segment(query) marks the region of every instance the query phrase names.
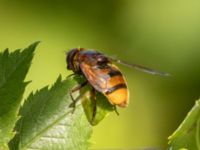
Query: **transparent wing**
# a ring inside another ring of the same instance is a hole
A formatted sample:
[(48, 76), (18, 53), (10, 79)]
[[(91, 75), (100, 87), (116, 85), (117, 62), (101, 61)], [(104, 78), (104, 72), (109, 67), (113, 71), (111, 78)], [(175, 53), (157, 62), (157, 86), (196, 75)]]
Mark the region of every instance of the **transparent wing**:
[(114, 58), (107, 56), (110, 60), (123, 65), (129, 67), (130, 67), (143, 72), (155, 75), (166, 76), (170, 76), (170, 74), (168, 73), (162, 72), (149, 68), (145, 67), (141, 65), (129, 63), (125, 61), (124, 61)]
[(89, 82), (97, 91), (101, 92), (105, 92), (107, 89), (107, 83), (110, 77), (109, 76), (107, 73), (107, 72), (101, 70), (103, 69), (99, 69), (95, 66), (88, 65), (87, 63), (83, 62), (80, 65), (80, 67), (82, 71), (86, 78)]

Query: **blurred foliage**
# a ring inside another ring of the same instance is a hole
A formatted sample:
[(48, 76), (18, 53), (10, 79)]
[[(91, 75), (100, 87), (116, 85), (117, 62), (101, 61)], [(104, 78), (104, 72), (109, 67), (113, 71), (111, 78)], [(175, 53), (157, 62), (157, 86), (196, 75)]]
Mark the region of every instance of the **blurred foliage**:
[(130, 104), (128, 108), (124, 109), (119, 109), (120, 117), (113, 113), (94, 128), (94, 132), (92, 140), (95, 141), (94, 148), (115, 148), (122, 147), (126, 148), (149, 147), (167, 147), (167, 137), (176, 129), (192, 106), (195, 100), (199, 98), (200, 84), (200, 49), (200, 23), (199, 19), (200, 15), (200, 2), (197, 0), (171, 0), (165, 1), (155, 0), (151, 1), (147, 0), (107, 0), (95, 1), (89, 0), (83, 1), (73, 0), (75, 1), (63, 0), (51, 1), (43, 0), (28, 1), (22, 0), (16, 1), (2, 0), (0, 3), (0, 17), (1, 21), (0, 30), (0, 49), (22, 47), (34, 41), (38, 40), (42, 41), (33, 60), (33, 65), (25, 80), (32, 80), (32, 84), (27, 87), (25, 98), (33, 89), (37, 89), (54, 81), (59, 73), (65, 76), (71, 72), (66, 71), (65, 56), (64, 51), (74, 47), (82, 46), (81, 47), (97, 49), (107, 54), (130, 62), (137, 63), (162, 71), (171, 73), (172, 77), (167, 78), (149, 75), (132, 70), (119, 65), (128, 82), (130, 93)]
[(169, 140), (170, 150), (177, 150), (181, 149), (194, 150), (199, 150), (200, 148), (200, 108), (199, 103), (200, 105), (200, 100), (198, 100), (195, 105), (188, 114), (187, 116), (179, 127), (169, 138)]

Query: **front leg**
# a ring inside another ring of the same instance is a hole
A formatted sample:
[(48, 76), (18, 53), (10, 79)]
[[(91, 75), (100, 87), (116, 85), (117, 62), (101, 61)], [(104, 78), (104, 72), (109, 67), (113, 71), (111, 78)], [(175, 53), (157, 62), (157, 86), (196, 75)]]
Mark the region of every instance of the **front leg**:
[(72, 77), (76, 75), (74, 72), (73, 74), (71, 74), (66, 77), (67, 79)]
[(74, 113), (76, 106), (77, 101), (78, 103), (79, 98), (74, 99), (73, 94), (74, 92), (78, 91), (83, 87), (86, 85), (87, 85), (87, 81), (85, 81), (85, 82), (77, 86), (70, 90), (70, 92), (69, 92), (72, 102), (69, 106), (70, 107), (72, 107), (73, 108), (72, 113)]

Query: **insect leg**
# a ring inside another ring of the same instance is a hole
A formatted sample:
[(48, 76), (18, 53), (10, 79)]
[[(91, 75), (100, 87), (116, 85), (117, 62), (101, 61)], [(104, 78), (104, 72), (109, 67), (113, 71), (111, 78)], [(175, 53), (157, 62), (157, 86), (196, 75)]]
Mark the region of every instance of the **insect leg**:
[(76, 105), (76, 103), (79, 99), (78, 98), (76, 99), (75, 100), (72, 94), (77, 91), (78, 91), (83, 87), (86, 85), (87, 85), (87, 81), (85, 81), (85, 82), (81, 84), (76, 87), (74, 87), (74, 88), (70, 90), (69, 94), (71, 98), (72, 102), (69, 106), (70, 107), (72, 107), (73, 108), (72, 113), (74, 113)]
[(96, 92), (94, 88), (93, 88), (91, 92), (92, 100), (95, 100), (93, 101), (94, 103), (93, 111), (92, 118), (92, 123), (94, 120), (96, 115), (97, 107), (96, 94)]
[(75, 75), (75, 73), (69, 75), (65, 78), (69, 78)]
[(119, 111), (118, 113), (117, 108), (115, 104), (113, 107), (113, 108), (116, 114), (119, 116)]

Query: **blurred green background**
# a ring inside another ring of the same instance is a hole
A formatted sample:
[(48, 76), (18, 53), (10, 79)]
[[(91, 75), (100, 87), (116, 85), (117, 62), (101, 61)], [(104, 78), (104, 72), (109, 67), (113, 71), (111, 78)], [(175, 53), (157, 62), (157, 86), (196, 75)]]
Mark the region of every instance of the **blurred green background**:
[(91, 140), (95, 144), (91, 147), (95, 149), (112, 148), (133, 148), (152, 147), (165, 148), (167, 145), (167, 138), (178, 126), (200, 95), (200, 0), (101, 0), (94, 1), (90, 0), (80, 1), (76, 0), (72, 1), (68, 0), (47, 1), (43, 0), (25, 1), (20, 0), (16, 1), (0, 0), (0, 49), (2, 50), (8, 47), (13, 50), (19, 48), (23, 48), (36, 41), (42, 41), (37, 49), (32, 66), (27, 76), (27, 80), (32, 80), (27, 89), (25, 96), (31, 91), (53, 83), (60, 73), (64, 78), (72, 72), (66, 70), (65, 57), (64, 51), (76, 47), (82, 47), (96, 49), (101, 51), (111, 56), (116, 56), (121, 59), (134, 63), (138, 63), (158, 70), (171, 73), (172, 77), (165, 77), (155, 76), (143, 73), (119, 65), (128, 82), (130, 93), (130, 104), (128, 108), (124, 109), (119, 109), (120, 117), (114, 113), (109, 116), (98, 125), (94, 129), (93, 135)]

